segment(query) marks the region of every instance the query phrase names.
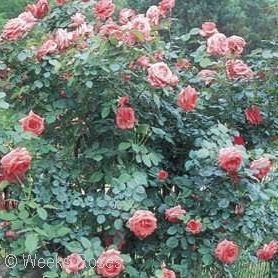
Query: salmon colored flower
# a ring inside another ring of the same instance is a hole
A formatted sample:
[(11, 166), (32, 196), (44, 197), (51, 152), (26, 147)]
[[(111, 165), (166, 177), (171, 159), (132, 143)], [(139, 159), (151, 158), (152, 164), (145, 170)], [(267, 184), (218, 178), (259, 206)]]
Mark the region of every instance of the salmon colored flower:
[(195, 234), (199, 234), (202, 230), (202, 225), (200, 221), (199, 220), (195, 220), (193, 219), (189, 221), (188, 221), (186, 225), (186, 230), (191, 233), (195, 235)]
[(75, 253), (74, 253), (69, 256), (63, 259), (62, 262), (62, 267), (64, 271), (68, 274), (77, 274), (81, 272), (86, 267), (86, 263), (85, 262), (79, 254)]
[(251, 162), (250, 167), (254, 174), (253, 175), (260, 180), (261, 180), (266, 177), (271, 170), (272, 166), (272, 162), (270, 159), (262, 157), (263, 158), (260, 158)]
[(241, 165), (243, 161), (243, 157), (241, 153), (237, 148), (233, 147), (228, 147), (226, 148), (222, 148), (219, 153), (218, 160), (221, 168), (228, 172), (228, 173), (232, 173), (237, 172)]
[(278, 252), (278, 242), (274, 240), (273, 240), (267, 244), (264, 245), (263, 248), (257, 250), (256, 255), (260, 260), (267, 261), (273, 259), (274, 257)]
[(181, 217), (186, 214), (186, 210), (182, 209), (180, 205), (178, 205), (178, 206), (170, 208), (165, 210), (165, 219), (170, 222), (175, 223), (179, 222), (181, 221)]
[(207, 41), (207, 53), (213, 55), (218, 56), (222, 56), (227, 55), (229, 50), (228, 46), (228, 42), (226, 37), (224, 34), (220, 33), (215, 33), (215, 34), (209, 37)]
[(225, 239), (219, 243), (218, 244), (215, 250), (215, 255), (221, 262), (229, 264), (234, 263), (237, 259), (239, 255), (239, 248), (233, 241), (229, 241)]
[(166, 180), (168, 178), (169, 174), (168, 172), (164, 170), (160, 170), (157, 175), (158, 179), (161, 180)]
[(216, 27), (216, 24), (213, 22), (204, 22), (201, 27), (200, 34), (201, 36), (205, 37), (209, 37), (215, 34), (216, 33), (218, 33), (218, 31)]
[(36, 135), (41, 135), (44, 131), (44, 123), (45, 119), (36, 114), (31, 110), (28, 116), (24, 118), (19, 121), (23, 130), (23, 131), (27, 131), (32, 133)]
[(185, 87), (187, 88), (182, 89), (182, 90), (178, 96), (177, 103), (178, 106), (181, 107), (184, 111), (188, 112), (195, 109), (197, 105), (198, 97), (198, 93), (195, 88), (194, 88), (190, 86)]
[(260, 108), (258, 106), (254, 105), (252, 107), (246, 108), (244, 112), (247, 120), (250, 124), (255, 125), (260, 125), (263, 121), (263, 120)]
[(97, 2), (94, 7), (94, 13), (97, 19), (102, 20), (100, 21), (104, 21), (108, 18), (111, 17), (115, 10), (115, 5), (112, 0), (101, 0)]

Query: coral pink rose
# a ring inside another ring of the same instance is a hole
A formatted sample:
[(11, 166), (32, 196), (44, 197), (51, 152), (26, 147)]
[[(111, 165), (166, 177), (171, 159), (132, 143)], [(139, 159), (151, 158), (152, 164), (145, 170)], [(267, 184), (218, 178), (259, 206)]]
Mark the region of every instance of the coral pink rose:
[(119, 14), (119, 21), (122, 25), (126, 24), (133, 19), (136, 15), (136, 11), (132, 9), (126, 8), (125, 8), (121, 10)]
[(72, 23), (70, 26), (72, 27), (76, 27), (80, 26), (85, 23), (86, 17), (82, 14), (79, 12), (76, 13), (76, 14), (71, 17)]
[(143, 15), (138, 15), (131, 21), (130, 25), (130, 29), (133, 30), (140, 32), (143, 36), (144, 37), (144, 41), (148, 41), (151, 40), (151, 35), (150, 37), (151, 31), (151, 27), (149, 22), (147, 18)]
[(86, 268), (86, 264), (85, 262), (79, 254), (75, 253), (74, 253), (69, 256), (63, 259), (62, 262), (62, 267), (64, 271), (68, 274), (77, 274), (81, 272), (82, 270)]
[(55, 2), (57, 6), (61, 6), (65, 4), (65, 3), (69, 1), (67, 0), (55, 0)]
[(221, 33), (216, 33), (207, 39), (207, 53), (212, 55), (219, 56), (223, 56), (227, 54), (228, 54), (229, 49), (228, 48), (228, 43), (227, 39), (225, 35)]
[(46, 41), (45, 41), (40, 47), (37, 51), (37, 55), (36, 56), (38, 60), (40, 60), (48, 54), (51, 54), (55, 53), (58, 47), (57, 43), (54, 40), (50, 39)]
[(255, 177), (261, 180), (266, 177), (271, 170), (272, 166), (272, 162), (270, 159), (261, 157), (263, 158), (261, 158), (253, 161), (252, 162), (250, 165), (250, 168), (253, 172)]
[(233, 143), (236, 145), (245, 145), (245, 140), (243, 136), (239, 135), (235, 136), (233, 138)]
[(168, 178), (169, 174), (168, 172), (164, 170), (160, 170), (157, 175), (158, 179), (161, 180), (166, 180)]
[(100, 276), (110, 278), (117, 277), (124, 269), (124, 261), (120, 256), (120, 252), (113, 249), (112, 249), (104, 252), (103, 252), (97, 260), (97, 274), (102, 275)]
[(246, 64), (241, 60), (230, 60), (226, 62), (226, 72), (227, 76), (230, 80), (237, 79), (241, 79), (252, 78), (254, 75), (253, 71), (249, 68), (247, 64)]
[(170, 208), (165, 210), (165, 219), (170, 222), (175, 223), (179, 222), (181, 221), (181, 217), (185, 214), (186, 214), (186, 210), (182, 209), (180, 205), (178, 205), (178, 206)]
[(43, 133), (45, 127), (44, 126), (44, 118), (42, 118), (31, 110), (28, 116), (24, 118), (19, 121), (24, 132), (25, 131), (32, 132), (33, 134), (40, 135)]
[(206, 86), (208, 86), (214, 81), (216, 76), (217, 76), (217, 72), (213, 70), (205, 69), (202, 70), (198, 73), (198, 77), (204, 82)]
[(264, 245), (263, 248), (257, 250), (256, 255), (260, 260), (267, 261), (272, 259), (278, 252), (278, 242), (274, 240), (273, 240), (267, 244)]
[(258, 125), (262, 123), (263, 121), (263, 120), (260, 108), (258, 106), (254, 105), (250, 107), (245, 109), (244, 114), (245, 112), (245, 116), (248, 122), (253, 125)]
[(224, 263), (231, 264), (229, 263), (234, 263), (237, 259), (239, 255), (239, 248), (233, 241), (229, 241), (225, 239), (219, 243), (218, 244), (214, 252), (215, 252), (215, 255), (218, 259), (219, 260)]
[(195, 234), (199, 234), (202, 230), (202, 225), (200, 221), (199, 220), (195, 220), (193, 219), (189, 221), (188, 221), (186, 225), (186, 230), (191, 233), (195, 235)]
[(172, 71), (169, 68), (164, 62), (159, 62), (150, 66), (148, 70), (148, 80), (149, 82), (153, 87), (160, 88), (166, 87), (168, 85), (174, 85), (175, 81), (176, 83), (177, 76), (173, 75)]
[(119, 107), (116, 113), (116, 126), (121, 129), (133, 129), (137, 121), (134, 110), (132, 107)]
[(191, 67), (191, 63), (188, 59), (182, 58), (183, 59), (178, 59), (175, 65), (178, 69), (182, 70), (184, 69), (186, 70), (190, 68)]
[(110, 17), (111, 17), (115, 10), (115, 5), (112, 0), (101, 0), (97, 2), (94, 7), (94, 13), (97, 19), (104, 21), (105, 20)]
[(19, 235), (20, 234), (12, 230), (9, 230), (4, 233), (5, 238), (12, 239), (16, 239)]
[(243, 161), (243, 157), (241, 153), (237, 148), (233, 147), (229, 147), (225, 148), (222, 148), (219, 153), (218, 159), (220, 167), (226, 171), (230, 173), (237, 172), (241, 165)]
[(148, 68), (150, 65), (150, 58), (147, 56), (143, 56), (139, 57), (136, 61), (136, 65), (138, 65), (140, 67), (144, 68)]
[(33, 15), (34, 17), (38, 18), (42, 18), (46, 16), (50, 9), (48, 0), (37, 0), (39, 1), (35, 4), (31, 4), (27, 5), (26, 10), (26, 11), (30, 11)]
[(122, 98), (121, 96), (118, 102), (118, 105), (121, 107), (129, 104), (130, 100), (130, 97), (128, 96), (123, 96)]
[(162, 15), (164, 16), (175, 7), (175, 0), (162, 0), (159, 5), (159, 7), (161, 14)]
[(232, 36), (227, 39), (229, 51), (232, 54), (240, 55), (243, 51), (245, 46), (246, 46), (246, 42), (242, 37), (236, 36)]
[(17, 178), (21, 178), (29, 169), (31, 164), (32, 158), (29, 152), (24, 148), (16, 148), (2, 158), (1, 161), (3, 172), (4, 175), (6, 180), (13, 181), (17, 181)]
[(169, 269), (165, 268), (163, 268), (162, 273), (162, 278), (176, 278), (176, 276), (175, 272)]
[(136, 236), (140, 238), (145, 238), (153, 233), (157, 228), (157, 220), (155, 216), (152, 212), (145, 210), (139, 210), (134, 213), (134, 214), (128, 221), (127, 225), (129, 228), (134, 234)]
[(146, 13), (146, 17), (149, 21), (151, 25), (155, 25), (155, 26), (159, 25), (160, 15), (160, 9), (156, 6), (154, 5), (152, 6), (148, 9)]
[(100, 28), (100, 32), (99, 32), (101, 36), (108, 38), (114, 38), (118, 40), (121, 40), (123, 36), (123, 34), (120, 26), (115, 23), (111, 22), (113, 23), (108, 23), (104, 25)]
[(202, 29), (200, 31), (200, 35), (204, 37), (209, 37), (217, 33), (218, 33), (218, 31), (216, 27), (216, 24), (213, 22), (204, 22), (201, 27)]
[(195, 109), (197, 104), (198, 97), (198, 93), (195, 88), (194, 88), (190, 86), (185, 87), (187, 88), (182, 89), (182, 90), (178, 96), (177, 103), (177, 105), (187, 112), (188, 112)]

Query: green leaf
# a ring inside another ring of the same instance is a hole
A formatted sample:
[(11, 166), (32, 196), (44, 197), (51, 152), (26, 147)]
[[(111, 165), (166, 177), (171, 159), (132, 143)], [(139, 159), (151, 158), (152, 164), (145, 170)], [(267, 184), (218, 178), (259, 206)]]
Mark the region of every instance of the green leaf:
[(94, 182), (99, 182), (103, 177), (104, 176), (102, 172), (98, 171), (99, 172), (96, 172), (93, 174), (91, 176), (89, 180), (89, 181)]
[(121, 151), (126, 150), (131, 147), (131, 143), (127, 142), (123, 142), (119, 144), (118, 149)]
[(33, 233), (29, 233), (31, 234), (27, 234), (25, 242), (25, 248), (28, 253), (32, 253), (34, 251), (38, 248), (38, 235)]
[(167, 239), (166, 244), (169, 248), (173, 249), (177, 247), (178, 245), (178, 239), (175, 237), (171, 237)]
[(39, 216), (42, 220), (46, 220), (48, 215), (47, 211), (43, 208), (38, 208), (37, 211)]
[(85, 249), (87, 249), (91, 248), (91, 243), (87, 238), (83, 237), (80, 238), (81, 243)]
[(83, 249), (81, 245), (78, 241), (73, 241), (69, 243), (67, 243), (65, 247), (66, 247), (70, 252), (75, 253), (73, 252), (80, 253), (84, 250)]

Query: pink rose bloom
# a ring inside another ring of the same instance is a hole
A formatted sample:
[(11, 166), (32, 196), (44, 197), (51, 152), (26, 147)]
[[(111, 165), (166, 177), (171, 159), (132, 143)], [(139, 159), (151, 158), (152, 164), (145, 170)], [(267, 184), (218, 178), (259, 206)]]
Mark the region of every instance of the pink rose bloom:
[(209, 37), (215, 34), (216, 33), (218, 33), (218, 31), (216, 27), (216, 24), (213, 22), (204, 22), (202, 25), (202, 29), (200, 31), (200, 35), (204, 37)]
[(146, 14), (146, 18), (149, 20), (150, 24), (155, 26), (159, 25), (160, 15), (160, 9), (156, 6), (155, 5), (151, 6), (147, 11)]
[(127, 24), (130, 21), (136, 16), (136, 11), (132, 10), (134, 9), (125, 8), (121, 10), (119, 14), (119, 22), (123, 25)]
[(233, 241), (229, 241), (225, 239), (219, 243), (218, 244), (215, 250), (215, 255), (221, 262), (229, 264), (232, 263), (234, 263), (237, 259), (239, 255), (239, 248)]
[(124, 261), (120, 256), (120, 252), (113, 249), (111, 249), (104, 252), (103, 252), (97, 260), (97, 274), (102, 275), (100, 276), (110, 278), (117, 277), (124, 269)]
[(229, 147), (225, 148), (222, 148), (219, 153), (218, 159), (220, 167), (226, 171), (230, 173), (237, 172), (241, 165), (243, 161), (243, 157), (241, 153), (237, 148), (233, 147)]
[(175, 272), (169, 269), (165, 268), (163, 268), (162, 273), (163, 277), (161, 278), (176, 278), (176, 276)]
[[(150, 37), (151, 31), (151, 27), (149, 22), (147, 18), (143, 15), (138, 15), (127, 25), (129, 26), (129, 30), (133, 31), (134, 30), (139, 32), (143, 35), (144, 39), (144, 41), (150, 41), (151, 39), (151, 35)], [(137, 38), (136, 38), (137, 40), (139, 39)]]
[(232, 36), (227, 39), (229, 51), (232, 54), (241, 55), (243, 51), (245, 46), (246, 46), (246, 42), (242, 37), (238, 36)]
[(168, 178), (169, 174), (168, 172), (164, 170), (160, 170), (157, 175), (158, 179), (162, 181), (166, 180)]
[(153, 55), (155, 60), (158, 61), (163, 61), (164, 57), (165, 54), (163, 50), (157, 50)]
[(108, 23), (102, 26), (101, 27), (99, 32), (102, 37), (110, 38), (114, 38), (118, 40), (121, 40), (123, 36), (123, 34), (121, 28), (118, 24), (111, 22), (112, 23)]
[(197, 105), (198, 97), (198, 93), (195, 88), (194, 88), (190, 86), (185, 87), (187, 88), (182, 89), (182, 90), (178, 96), (177, 103), (177, 105), (187, 112), (188, 112), (195, 109)]
[(57, 43), (53, 40), (49, 39), (41, 45), (39, 49), (37, 51), (37, 55), (36, 55), (38, 60), (40, 60), (48, 54), (52, 54), (55, 53), (58, 47)]
[(45, 119), (36, 114), (31, 110), (28, 116), (24, 118), (19, 121), (24, 132), (25, 131), (30, 132), (36, 135), (40, 135), (44, 132), (45, 126), (44, 128), (44, 123)]
[(136, 65), (143, 68), (148, 68), (150, 65), (150, 61), (149, 57), (145, 56), (143, 56), (139, 57), (136, 61)]
[(223, 56), (228, 54), (228, 43), (227, 39), (225, 35), (221, 33), (215, 33), (215, 34), (209, 37), (207, 41), (207, 53), (212, 55), (219, 56)]
[(65, 4), (65, 3), (69, 1), (67, 0), (55, 0), (57, 6), (61, 6)]
[(230, 60), (226, 62), (226, 72), (227, 76), (230, 80), (239, 79), (245, 79), (252, 78), (254, 75), (253, 71), (249, 68), (247, 64), (246, 64), (241, 60)]
[(254, 176), (260, 180), (261, 180), (266, 177), (271, 170), (272, 166), (272, 162), (270, 159), (261, 157), (263, 158), (255, 160), (250, 164), (250, 169), (254, 172)]
[(71, 27), (76, 27), (80, 26), (85, 23), (86, 17), (82, 14), (79, 12), (76, 13), (76, 14), (71, 17), (72, 23), (70, 26)]
[(42, 18), (46, 16), (50, 9), (48, 0), (37, 0), (39, 1), (35, 4), (31, 4), (27, 5), (26, 10), (32, 13), (34, 17), (38, 18)]
[(134, 234), (136, 236), (140, 238), (145, 238), (152, 234), (157, 228), (157, 220), (155, 216), (152, 212), (145, 210), (139, 210), (134, 213), (134, 214), (128, 221), (127, 225), (129, 228)]
[(206, 86), (208, 86), (214, 81), (216, 76), (217, 76), (217, 72), (213, 70), (205, 69), (202, 70), (198, 73), (198, 77), (204, 82)]
[(239, 135), (235, 136), (233, 138), (233, 143), (236, 145), (245, 145), (245, 140), (243, 136)]
[(184, 69), (186, 70), (190, 68), (191, 66), (191, 62), (187, 59), (181, 58), (183, 59), (178, 59), (175, 65), (178, 69), (182, 70)]
[(61, 29), (61, 28), (57, 30), (54, 37), (54, 41), (55, 41), (57, 45), (60, 50), (63, 50), (69, 47), (71, 43), (72, 37), (67, 31), (66, 29)]
[(257, 250), (256, 255), (260, 260), (267, 261), (272, 259), (278, 252), (278, 242), (274, 240), (273, 240), (267, 244), (264, 245), (263, 248)]
[(166, 87), (168, 85), (173, 85), (176, 81), (177, 83), (178, 79), (172, 72), (167, 65), (163, 62), (159, 62), (150, 66), (148, 70), (148, 80), (149, 82), (153, 87), (160, 88)]
[(62, 267), (64, 271), (68, 274), (77, 274), (81, 272), (82, 270), (86, 268), (86, 264), (85, 262), (79, 254), (75, 253), (74, 253), (69, 256), (63, 259), (62, 263)]
[(137, 122), (134, 109), (131, 107), (125, 107), (121, 106), (123, 107), (119, 107), (116, 112), (116, 126), (121, 129), (130, 129), (134, 128), (134, 127)]
[(83, 23), (83, 24), (77, 27), (73, 32), (69, 32), (68, 35), (68, 39), (71, 41), (69, 42), (74, 42), (83, 37), (92, 35), (93, 34), (93, 30), (92, 26), (87, 25), (87, 23)]
[(178, 206), (170, 208), (171, 209), (166, 209), (165, 214), (165, 219), (170, 222), (175, 223), (176, 223), (181, 221), (181, 217), (185, 214), (186, 214), (186, 210), (182, 209), (180, 205), (178, 205)]
[(263, 121), (263, 120), (260, 108), (258, 106), (254, 105), (250, 107), (245, 109), (245, 116), (248, 122), (253, 125), (260, 125)]
[(202, 230), (202, 225), (200, 221), (199, 220), (195, 220), (193, 219), (189, 221), (188, 221), (186, 225), (186, 230), (191, 233), (195, 235), (195, 234), (199, 234)]
[(166, 16), (167, 13), (172, 10), (175, 6), (175, 0), (162, 0), (159, 5), (159, 10), (160, 8), (161, 15)]
[(1, 159), (2, 168), (5, 179), (11, 181), (17, 181), (17, 178), (22, 178), (22, 177), (29, 169), (31, 164), (32, 158), (29, 152), (24, 148), (16, 148), (6, 155)]
[(104, 21), (108, 18), (111, 17), (115, 10), (115, 4), (113, 4), (112, 0), (101, 0), (97, 2), (94, 7), (94, 13), (97, 19), (102, 20), (100, 21)]

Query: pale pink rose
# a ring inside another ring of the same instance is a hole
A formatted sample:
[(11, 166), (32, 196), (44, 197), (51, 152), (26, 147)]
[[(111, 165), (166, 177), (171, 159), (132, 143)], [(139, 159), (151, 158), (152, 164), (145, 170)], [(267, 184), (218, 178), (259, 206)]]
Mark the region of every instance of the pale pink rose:
[(30, 132), (36, 135), (41, 135), (44, 131), (45, 127), (44, 125), (45, 119), (36, 114), (31, 110), (28, 116), (26, 117), (25, 117), (19, 121), (24, 132), (25, 131)]
[(121, 28), (122, 27), (117, 24), (112, 22), (110, 23), (108, 23), (102, 26), (101, 27), (99, 32), (102, 37), (110, 38), (114, 38), (118, 40), (121, 40), (123, 38), (123, 34)]
[(108, 18), (111, 17), (115, 10), (115, 5), (112, 0), (101, 0), (97, 2), (94, 7), (94, 13), (97, 19), (104, 21)]
[(29, 152), (24, 148), (16, 148), (6, 155), (2, 157), (1, 161), (3, 173), (6, 179), (10, 181), (17, 181), (18, 178), (22, 178), (25, 173), (29, 170), (31, 164), (32, 158)]
[(61, 29), (61, 28), (57, 30), (54, 37), (54, 41), (55, 41), (57, 45), (60, 50), (63, 50), (69, 47), (71, 43), (72, 37), (71, 33), (68, 33), (66, 29)]
[(198, 74), (198, 77), (204, 82), (206, 86), (210, 85), (215, 79), (216, 75), (217, 77), (217, 72), (213, 70), (205, 69), (201, 70)]
[(182, 58), (180, 59), (178, 59), (175, 65), (178, 69), (183, 70), (183, 69), (187, 70), (188, 69), (192, 66), (190, 61), (188, 59)]
[(261, 180), (266, 177), (271, 170), (273, 162), (269, 159), (263, 157), (253, 161), (252, 162), (250, 165), (250, 168), (253, 172), (255, 177)]
[(42, 44), (37, 51), (37, 55), (36, 55), (38, 60), (40, 60), (48, 54), (52, 54), (55, 53), (58, 47), (56, 42), (54, 40), (50, 39), (49, 39)]
[(178, 96), (177, 103), (177, 105), (187, 112), (188, 112), (195, 109), (197, 105), (198, 97), (198, 93), (196, 89), (190, 86), (185, 87), (187, 88), (182, 89), (182, 90)]
[(159, 25), (160, 15), (160, 9), (156, 6), (154, 5), (152, 6), (148, 9), (146, 13), (146, 17), (149, 21), (151, 25), (155, 25), (155, 26)]
[(119, 22), (123, 25), (127, 24), (130, 21), (136, 16), (136, 11), (132, 9), (126, 8), (125, 8), (121, 10), (119, 14)]
[(219, 153), (218, 159), (220, 167), (226, 171), (230, 173), (237, 172), (243, 162), (243, 156), (241, 152), (235, 147), (229, 147), (225, 148), (222, 148)]
[(72, 23), (70, 26), (71, 27), (76, 27), (80, 26), (85, 23), (86, 17), (82, 14), (79, 12), (76, 13), (76, 14), (71, 17)]
[[(144, 41), (150, 41), (151, 39), (151, 27), (149, 22), (147, 18), (143, 15), (137, 15), (130, 23), (129, 27), (131, 31), (134, 30), (137, 32), (139, 32), (143, 35), (144, 39)], [(135, 34), (135, 38), (136, 37), (138, 41), (138, 39)]]
[(92, 26), (87, 25), (87, 23), (83, 23), (83, 24), (79, 26), (73, 31), (68, 33), (68, 39), (72, 42), (76, 41), (81, 38), (87, 36), (93, 35), (93, 30)]
[(176, 278), (176, 276), (175, 272), (169, 269), (165, 268), (163, 268), (162, 273), (163, 277), (162, 275), (162, 278)]
[(165, 214), (165, 219), (170, 222), (174, 223), (179, 222), (181, 221), (181, 217), (185, 214), (186, 214), (186, 210), (182, 209), (180, 205), (178, 205), (178, 206), (170, 208), (171, 209), (166, 209)]
[(215, 33), (215, 34), (209, 37), (207, 41), (207, 53), (213, 55), (218, 56), (222, 56), (227, 55), (229, 51), (228, 47), (228, 43), (227, 39), (225, 35), (221, 33)]
[(32, 13), (34, 17), (39, 18), (44, 18), (42, 17), (46, 16), (50, 9), (48, 0), (38, 0), (36, 4), (31, 4), (27, 5), (26, 10)]
[(102, 253), (98, 259), (97, 260), (97, 265), (96, 263), (97, 270), (97, 274), (101, 275), (103, 277), (109, 278), (118, 277), (119, 274), (123, 271), (125, 267), (124, 264), (124, 260), (120, 257), (120, 252), (113, 249), (111, 249)]
[(134, 214), (128, 221), (127, 225), (129, 228), (134, 234), (136, 236), (140, 238), (145, 238), (153, 233), (157, 228), (157, 219), (153, 213), (149, 211), (145, 210), (139, 210), (134, 213)]
[(215, 255), (221, 262), (229, 264), (234, 263), (237, 259), (239, 255), (239, 248), (233, 241), (229, 241), (225, 239), (219, 243), (218, 244), (214, 252), (215, 252)]
[(260, 260), (267, 261), (272, 259), (278, 252), (278, 242), (275, 240), (273, 240), (267, 244), (264, 245), (263, 248), (257, 250), (256, 255)]
[(86, 268), (86, 264), (85, 262), (79, 254), (75, 253), (74, 253), (69, 256), (63, 259), (62, 262), (62, 267), (64, 271), (68, 274), (77, 274), (81, 272), (82, 270)]
[(216, 33), (218, 33), (218, 31), (216, 27), (216, 24), (213, 22), (204, 22), (202, 25), (202, 29), (200, 31), (200, 35), (204, 37), (209, 37), (215, 34)]
[(159, 8), (162, 15), (164, 16), (175, 7), (175, 0), (162, 0), (159, 5)]
[(159, 62), (150, 66), (148, 70), (148, 80), (149, 82), (153, 87), (160, 88), (166, 87), (167, 85), (171, 85), (175, 82), (176, 82), (178, 78), (174, 75), (167, 65), (163, 62)]
[(230, 60), (226, 62), (226, 73), (228, 78), (232, 80), (235, 79), (249, 79), (253, 77), (254, 76), (254, 72), (250, 69), (248, 65), (246, 64), (241, 60)]
[(232, 36), (227, 39), (229, 51), (232, 54), (240, 55), (243, 51), (245, 46), (246, 46), (246, 42), (242, 37), (236, 36)]

